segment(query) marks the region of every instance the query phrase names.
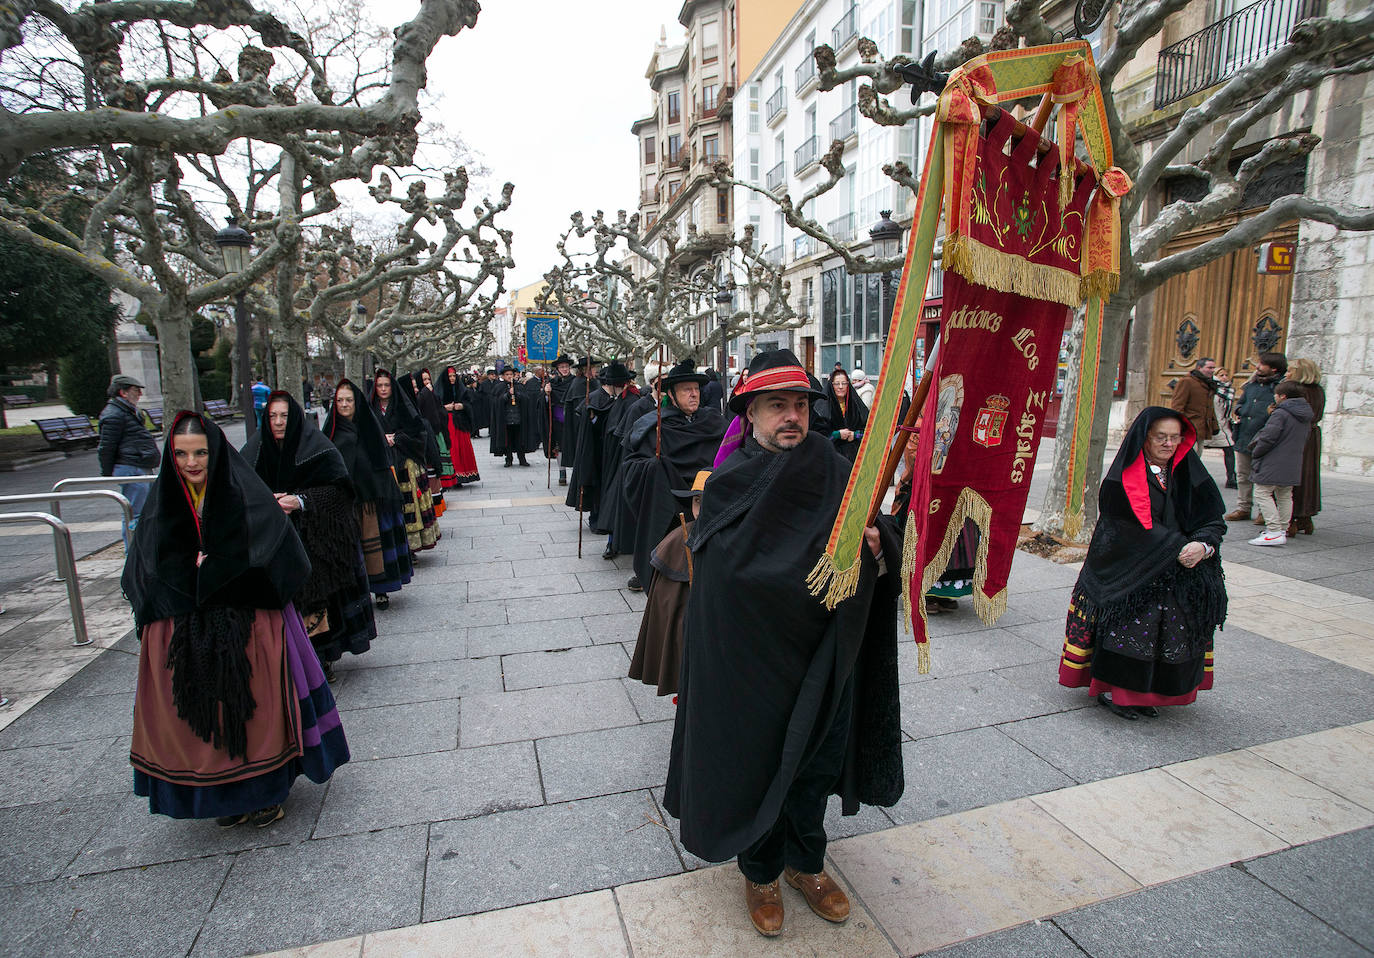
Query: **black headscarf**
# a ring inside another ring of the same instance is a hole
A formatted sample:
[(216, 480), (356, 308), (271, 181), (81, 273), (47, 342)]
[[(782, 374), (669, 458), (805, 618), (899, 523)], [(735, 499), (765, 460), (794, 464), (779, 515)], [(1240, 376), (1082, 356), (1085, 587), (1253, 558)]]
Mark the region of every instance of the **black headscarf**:
[[(369, 397), (370, 404), (385, 433), (394, 434), (395, 438), (391, 460), (393, 465), (400, 466), (402, 456), (424, 464), (427, 460), (425, 424), (407, 392), (387, 370), (379, 368), (374, 371), (373, 387)], [(385, 377), (392, 381), (391, 396), (384, 411), (376, 391), (376, 380)]]
[(849, 389), (842, 405), (834, 390), (834, 372), (827, 382), (825, 388), (825, 398), (828, 404), (831, 430), (847, 429), (857, 432), (863, 431), (866, 427), (869, 414), (869, 409), (853, 387), (852, 378), (843, 370), (834, 371), (843, 374), (849, 384)]
[[(245, 652), (256, 609), (280, 610), (290, 602), (312, 570), (304, 548), (271, 490), (226, 439), (211, 419), (183, 410), (175, 416), (164, 447), (160, 469), (133, 536), (121, 581), (139, 628), (169, 617), (175, 621), (166, 664), (172, 671), (173, 700), (179, 714), (199, 737), (234, 755), (246, 754), (246, 724), (255, 708), (249, 685), (250, 667)], [(188, 417), (201, 422), (209, 452), (209, 466), (201, 515), (193, 509), (190, 491), (178, 473), (173, 454), (176, 429)]]
[[(442, 407), (432, 375), (428, 369), (422, 369), (419, 379), (419, 387), (417, 405), (420, 413), (436, 434), (442, 434), (447, 442), (447, 429), (446, 412)], [(423, 383), (424, 374), (429, 374), (431, 385), (426, 387)]]
[[(345, 378), (339, 381), (322, 433), (332, 441), (339, 451), (353, 484), (355, 494), (360, 502), (399, 503), (400, 495), (391, 467), (390, 456), (382, 427), (362, 391), (351, 381)], [(338, 414), (337, 398), (339, 391), (346, 387), (353, 393), (356, 410), (351, 420)]]
[[(1078, 592), (1089, 607), (1084, 611), (1106, 626), (1131, 614), (1167, 587), (1179, 591), (1183, 606), (1197, 618), (1196, 627), (1210, 632), (1226, 618), (1226, 600), (1219, 551), (1189, 570), (1176, 561), (1181, 548), (1190, 541), (1203, 542), (1217, 549), (1226, 531), (1223, 498), (1196, 452), (1196, 431), (1188, 420), (1169, 408), (1148, 406), (1133, 422), (1100, 488), (1098, 520), (1078, 582)], [(1145, 458), (1144, 447), (1149, 428), (1160, 419), (1173, 418), (1181, 423), (1182, 441), (1175, 451), (1161, 489)]]
[(289, 407), (286, 434), (281, 442), (274, 441), (264, 415), (264, 426), (243, 446), (242, 455), (274, 493), (293, 493), (306, 488), (330, 485), (349, 485), (349, 472), (336, 446), (329, 441), (315, 424), (313, 417), (307, 418), (301, 406), (289, 392), (279, 390), (271, 393), (264, 408), (269, 410), (273, 402), (285, 401)]
[[(450, 404), (462, 404), (464, 409), (453, 411), (444, 410), (451, 416), (454, 427), (469, 434), (473, 432), (472, 399), (470, 389), (465, 381), (466, 377), (459, 376), (454, 366), (448, 366), (436, 386), (441, 406), (445, 407)], [(456, 381), (449, 383), (449, 372), (454, 374)]]

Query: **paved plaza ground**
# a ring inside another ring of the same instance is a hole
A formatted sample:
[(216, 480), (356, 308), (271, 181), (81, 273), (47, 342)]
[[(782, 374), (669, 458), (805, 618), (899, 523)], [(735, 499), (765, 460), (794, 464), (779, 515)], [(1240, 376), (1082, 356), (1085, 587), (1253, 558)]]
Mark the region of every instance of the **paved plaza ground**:
[[(921, 677), (909, 639), (900, 646), (906, 793), (896, 807), (829, 819), (831, 872), (851, 890), (855, 912), (846, 926), (827, 926), (788, 888), (783, 937), (764, 941), (748, 925), (735, 866), (710, 867), (683, 850), (661, 803), (674, 705), (625, 677), (644, 598), (625, 589), (629, 560), (602, 561), (604, 539), (588, 536), (577, 559), (577, 518), (545, 484), (544, 467), (503, 469), (480, 444), (482, 484), (450, 494), (443, 539), (377, 623), (381, 633), (368, 654), (341, 662), (335, 692), (354, 758), (324, 787), (298, 780), (284, 820), (265, 830), (154, 817), (132, 792), (128, 752), (138, 648), (117, 587), (118, 557), (81, 564), (95, 647), (75, 650), (45, 535), (1, 535), (0, 689), (16, 701), (0, 715), (0, 954), (18, 956), (235, 956), (280, 951), (315, 958), (417, 955), (740, 955), (1147, 956), (1371, 955), (1374, 949), (1374, 481), (1328, 476), (1316, 535), (1270, 551), (1245, 545), (1256, 527), (1233, 525), (1224, 548), (1232, 617), (1217, 638), (1216, 689), (1154, 721), (1123, 722), (1055, 681), (1064, 616), (1076, 568), (1017, 553), (1006, 615), (988, 627), (970, 609), (931, 618), (933, 673)], [(0, 477), (0, 494), (49, 488), (57, 476), (96, 472), (92, 455)], [(90, 552), (118, 538), (109, 509), (82, 507), (79, 551)]]

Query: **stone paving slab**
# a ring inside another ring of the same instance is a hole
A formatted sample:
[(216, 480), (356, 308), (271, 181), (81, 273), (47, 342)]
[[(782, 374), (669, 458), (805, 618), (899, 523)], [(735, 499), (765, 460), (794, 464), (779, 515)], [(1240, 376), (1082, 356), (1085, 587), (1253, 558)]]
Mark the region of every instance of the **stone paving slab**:
[(506, 691), (547, 687), (607, 679), (617, 679), (624, 676), (629, 666), (629, 658), (621, 645), (602, 645), (555, 651), (530, 652), (502, 656), (501, 663)]
[[(312, 841), (303, 849), (276, 847), (252, 850), (238, 855), (191, 954), (197, 958), (218, 958), (311, 943), (363, 931), (410, 925), (419, 921), (426, 852), (427, 826), (414, 826)], [(298, 867), (302, 858), (311, 864), (304, 874)]]
[[(548, 802), (559, 802), (601, 795), (662, 786), (666, 775), (666, 765), (663, 759), (670, 747), (673, 729), (671, 720), (611, 729), (600, 730), (543, 739), (536, 743), (542, 780)], [(596, 756), (597, 762), (588, 762), (588, 756)]]
[(526, 741), (574, 732), (638, 724), (639, 718), (620, 680), (603, 680), (548, 689), (472, 695), (464, 698), (460, 742), (463, 748), (506, 742)]
[(315, 837), (326, 837), (396, 826), (475, 816), (540, 804), (542, 797), (532, 743), (520, 742), (484, 748), (472, 748), (370, 761), (351, 762), (336, 771), (314, 832)]
[(1319, 955), (1331, 958), (1365, 958), (1368, 952), (1284, 897), (1234, 868), (1221, 869), (1089, 907), (1054, 920), (1090, 956), (1147, 954), (1156, 955), (1200, 954), (1222, 958), (1264, 958), (1300, 955)]
[[(926, 738), (903, 744), (906, 789), (900, 801), (887, 812), (897, 824), (907, 824), (1075, 784), (1068, 777), (994, 727), (975, 729)], [(968, 761), (971, 755), (979, 756), (976, 763)]]
[(0, 842), (0, 885), (28, 884), (52, 880), (70, 873), (69, 866), (80, 850), (100, 827), (111, 809), (120, 799), (113, 796), (92, 796), (0, 808), (0, 834), (22, 836), (24, 840)]
[(653, 824), (645, 812), (657, 812), (649, 793), (641, 790), (452, 822), (436, 822), (431, 829), (429, 864), (425, 880), (425, 919), (432, 920), (558, 897), (675, 873), (683, 867), (664, 828)]
[(233, 861), (228, 857), (182, 861), (149, 867), (5, 888), (5, 907), (0, 909), (0, 939), (9, 958), (127, 958), (132, 955), (188, 955), (200, 932)]
[(575, 618), (567, 620), (539, 620), (496, 629), (473, 629), (469, 641), (469, 655), (475, 657), (501, 656), (536, 651), (551, 651), (592, 645), (592, 640), (581, 620)]
[(341, 710), (340, 715), (345, 727), (354, 761), (387, 758), (450, 750), (457, 748), (460, 700), (455, 698), (378, 707)]
[(1325, 839), (1245, 863), (1243, 870), (1301, 907), (1337, 928), (1363, 946), (1374, 952), (1374, 910), (1368, 906), (1374, 901), (1374, 873), (1368, 865), (1374, 860), (1374, 829), (1366, 829)]

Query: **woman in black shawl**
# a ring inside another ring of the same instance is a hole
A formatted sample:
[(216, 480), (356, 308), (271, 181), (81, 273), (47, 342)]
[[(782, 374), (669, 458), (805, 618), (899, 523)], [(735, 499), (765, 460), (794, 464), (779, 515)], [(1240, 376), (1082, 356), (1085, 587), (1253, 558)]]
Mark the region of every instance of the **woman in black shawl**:
[(148, 798), (151, 812), (178, 818), (214, 818), (225, 828), (250, 820), (261, 828), (283, 817), (282, 805), (297, 774), (322, 784), (350, 757), (337, 709), (293, 600), (312, 571), (303, 546), (273, 494), (209, 419), (183, 410), (174, 418), (158, 475), (132, 540), (120, 585), (132, 606), (141, 644), (131, 749), (135, 793)]
[[(457, 486), (452, 461), (446, 411), (442, 407), (430, 370), (426, 367), (420, 371), (417, 409), (429, 428), (437, 447), (436, 473), (441, 490)], [(441, 514), (436, 499), (436, 516)]]
[(440, 405), (445, 412), (447, 420), (446, 429), (455, 484), (459, 485), (480, 481), (480, 476), (471, 437), (475, 430), (473, 423), (473, 393), (459, 376), (455, 367), (450, 366), (445, 369), (437, 388)]
[(421, 551), (433, 548), (440, 536), (425, 468), (422, 464), (426, 458), (424, 423), (406, 395), (394, 388), (394, 381), (389, 371), (378, 367), (375, 371), (370, 403), (386, 438), (391, 462), (401, 494), (406, 536), (413, 559)]
[(1121, 718), (1157, 717), (1157, 707), (1192, 703), (1198, 690), (1213, 687), (1213, 631), (1225, 621), (1227, 600), (1218, 548), (1226, 530), (1222, 497), (1195, 450), (1196, 434), (1190, 422), (1168, 408), (1148, 407), (1134, 421), (1100, 489), (1098, 521), (1070, 604), (1059, 682), (1066, 687), (1083, 687)]
[(431, 497), (431, 505), (436, 519), (443, 516), (446, 511), (443, 490), (444, 486), (440, 477), (446, 454), (442, 454), (438, 436), (424, 410), (422, 405), (426, 390), (421, 384), (422, 373), (406, 373), (396, 380), (402, 393), (410, 400), (411, 409), (415, 411), (420, 421), (424, 439), (424, 456), (422, 461), (426, 474), (425, 486)]
[(852, 388), (849, 374), (842, 369), (836, 369), (831, 375), (827, 385), (825, 398), (829, 417), (829, 437), (835, 447), (852, 465), (855, 461), (869, 415), (868, 407)]
[(381, 425), (355, 385), (349, 379), (342, 379), (337, 386), (323, 432), (338, 449), (351, 479), (360, 526), (365, 568), (377, 609), (389, 607), (389, 593), (398, 591), (411, 579), (412, 571), (401, 505), (401, 495), (391, 465), (389, 449)]
[(337, 448), (325, 437), (287, 391), (273, 391), (267, 399), (264, 428), (249, 439), (242, 450), (244, 458), (271, 489), (299, 535), (311, 560), (311, 574), (295, 600), (327, 677), (332, 679), (332, 664), (346, 652), (358, 655), (366, 652), (377, 633), (361, 545), (361, 534), (350, 475)]

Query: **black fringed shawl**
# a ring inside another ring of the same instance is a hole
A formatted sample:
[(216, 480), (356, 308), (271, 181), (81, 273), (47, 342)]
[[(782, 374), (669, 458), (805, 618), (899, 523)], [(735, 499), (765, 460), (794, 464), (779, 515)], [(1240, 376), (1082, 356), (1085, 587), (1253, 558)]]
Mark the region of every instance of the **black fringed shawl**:
[[(1190, 570), (1176, 561), (1181, 548), (1190, 541), (1199, 541), (1218, 549), (1226, 530), (1223, 498), (1196, 452), (1196, 433), (1191, 424), (1177, 413), (1164, 407), (1148, 407), (1134, 420), (1099, 491), (1099, 515), (1076, 591), (1089, 619), (1106, 628), (1134, 615), (1164, 592), (1172, 588), (1193, 618), (1191, 629), (1209, 634), (1225, 620), (1227, 603), (1219, 551)], [(1144, 454), (1145, 439), (1151, 425), (1163, 417), (1180, 421), (1183, 439), (1174, 454), (1163, 491), (1151, 480)]]
[[(139, 629), (162, 619), (173, 618), (173, 633), (168, 652), (174, 702), (179, 716), (204, 740), (236, 757), (246, 753), (246, 724), (256, 708), (249, 687), (250, 668), (245, 652), (256, 609), (280, 610), (290, 602), (310, 574), (310, 564), (299, 538), (269, 489), (210, 419), (183, 410), (175, 417), (164, 448), (160, 470), (133, 535), (121, 581)], [(172, 437), (178, 423), (189, 416), (199, 419), (205, 429), (210, 466), (201, 515), (195, 513), (189, 491), (175, 468)], [(206, 554), (198, 568), (197, 553)]]
[[(436, 386), (441, 406), (446, 407), (451, 404), (462, 404), (464, 408), (460, 410), (445, 410), (450, 417), (455, 428), (470, 434), (474, 431), (473, 424), (473, 402), (470, 390), (457, 374), (455, 367), (448, 366)], [(449, 382), (449, 373), (454, 373), (455, 381)]]
[(276, 391), (269, 395), (266, 409), (279, 400), (288, 404), (287, 428), (282, 442), (276, 442), (267, 429), (260, 430), (244, 445), (242, 455), (274, 493), (300, 494), (306, 498), (308, 505), (290, 515), (311, 559), (312, 573), (299, 594), (300, 607), (314, 610), (333, 593), (355, 584), (360, 533), (349, 472), (337, 447), (328, 440), (288, 392)]

